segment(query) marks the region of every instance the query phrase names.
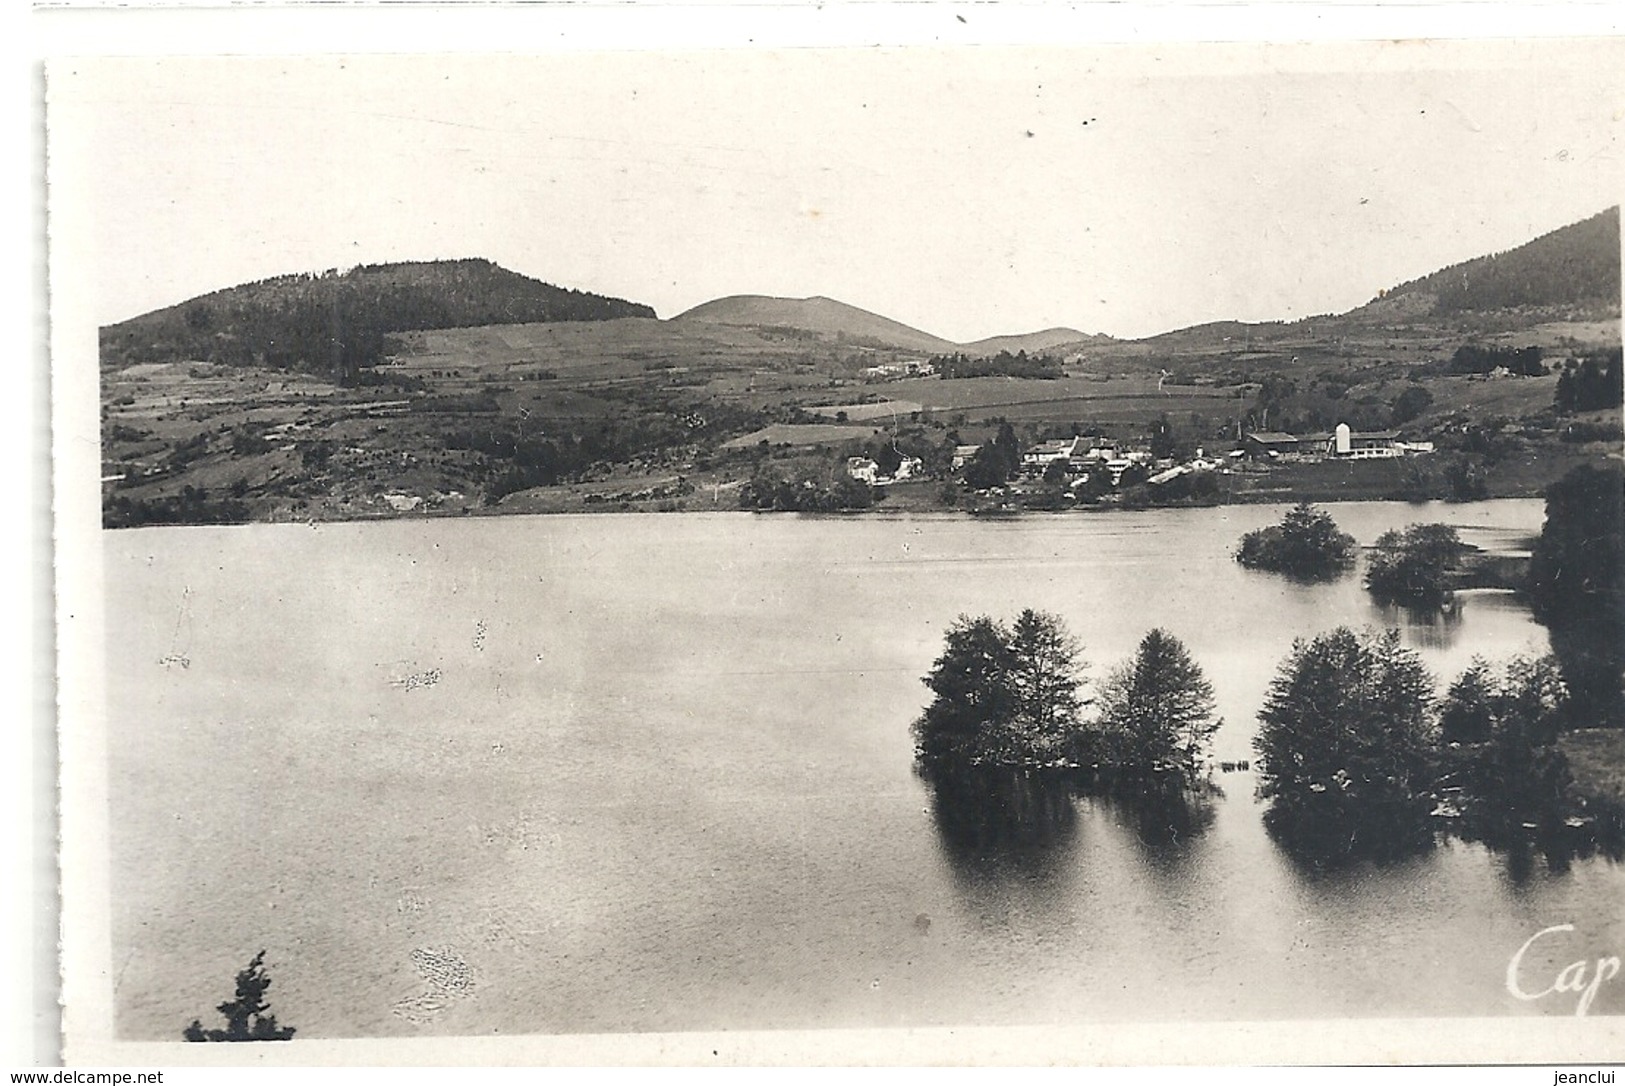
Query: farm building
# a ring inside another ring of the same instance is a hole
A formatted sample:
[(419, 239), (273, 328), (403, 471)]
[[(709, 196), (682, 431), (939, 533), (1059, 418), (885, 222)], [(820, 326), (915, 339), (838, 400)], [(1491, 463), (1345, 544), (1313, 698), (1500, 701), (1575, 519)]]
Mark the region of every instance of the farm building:
[(1393, 458), (1403, 456), (1407, 452), (1433, 451), (1424, 443), (1412, 446), (1400, 441), (1398, 433), (1393, 431), (1355, 431), (1346, 423), (1340, 423), (1332, 433), (1323, 432), (1300, 436), (1288, 433), (1260, 431), (1245, 436), (1245, 454), (1258, 459), (1304, 458), (1365, 459)]
[(1087, 443), (1081, 438), (1076, 437), (1068, 439), (1042, 442), (1029, 448), (1022, 456), (1022, 464), (1025, 469), (1036, 472), (1041, 472), (1056, 460), (1065, 461), (1069, 464), (1080, 455)]
[(1339, 423), (1326, 448), (1327, 454), (1339, 459), (1363, 459), (1396, 458), (1404, 455), (1404, 451), (1400, 448), (1397, 431), (1355, 432), (1345, 423)]
[[(1282, 432), (1260, 431), (1246, 434), (1245, 449), (1248, 454), (1259, 459), (1270, 459), (1285, 456), (1295, 456), (1309, 450), (1305, 448), (1306, 441), (1293, 434)], [(1315, 451), (1323, 451), (1324, 445), (1318, 447), (1310, 446)]]

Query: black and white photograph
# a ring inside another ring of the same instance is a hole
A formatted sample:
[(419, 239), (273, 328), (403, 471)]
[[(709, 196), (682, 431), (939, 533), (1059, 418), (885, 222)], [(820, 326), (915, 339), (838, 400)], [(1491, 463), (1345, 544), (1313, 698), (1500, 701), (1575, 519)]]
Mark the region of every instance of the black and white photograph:
[(1622, 430), (1620, 189), (1625, 165), (1625, 50), (1619, 38), (1305, 43), (1177, 43), (53, 57), (44, 70), (58, 534), (65, 1044), (81, 1060), (414, 1062), (454, 1044), (473, 1061), (685, 1062), (729, 1044), (736, 1062), (1355, 1063), (1618, 1059), (1625, 1028), (1625, 434)]

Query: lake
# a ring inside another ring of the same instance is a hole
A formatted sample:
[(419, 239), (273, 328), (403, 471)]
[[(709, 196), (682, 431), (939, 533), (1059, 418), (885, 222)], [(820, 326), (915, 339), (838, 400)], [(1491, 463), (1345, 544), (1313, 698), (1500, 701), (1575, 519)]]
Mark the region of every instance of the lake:
[[(1292, 861), (1265, 834), (1250, 772), (1222, 774), (1210, 821), (1168, 841), (1141, 834), (1131, 813), (1099, 800), (1070, 800), (1045, 839), (968, 849), (942, 832), (913, 766), (909, 726), (929, 698), (921, 682), (956, 614), (1052, 610), (1076, 633), (1098, 678), (1159, 624), (1183, 639), (1212, 682), (1225, 723), (1214, 741), (1217, 760), (1247, 759), (1264, 690), (1294, 640), (1343, 624), (1398, 624), (1444, 687), (1473, 657), (1546, 651), (1546, 633), (1508, 593), (1468, 592), (1451, 622), (1414, 625), (1372, 606), (1355, 576), (1317, 587), (1240, 569), (1228, 555), (1242, 532), (1278, 520), (1282, 507), (1256, 506), (973, 521), (959, 517), (565, 516), (106, 531), (115, 1028), (124, 1039), (173, 1039), (196, 1016), (213, 1026), (236, 972), (263, 946), (278, 1020), (312, 1037), (1399, 1016), (1573, 1015), (1572, 993), (1521, 1002), (1506, 991), (1507, 960), (1537, 931), (1568, 923), (1525, 956), (1528, 989), (1541, 991), (1568, 962), (1625, 952), (1625, 869), (1600, 857), (1554, 866), (1455, 841), (1405, 863), (1319, 874)], [(1486, 549), (1517, 550), (1541, 527), (1540, 501), (1325, 506), (1363, 544), (1404, 523), (1446, 520)], [(1591, 1013), (1625, 1013), (1625, 979), (1601, 990)]]

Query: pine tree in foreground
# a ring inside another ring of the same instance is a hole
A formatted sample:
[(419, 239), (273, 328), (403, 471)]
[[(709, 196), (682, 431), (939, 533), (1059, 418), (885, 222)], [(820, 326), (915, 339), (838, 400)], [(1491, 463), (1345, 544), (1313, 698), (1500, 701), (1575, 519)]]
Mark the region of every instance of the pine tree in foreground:
[(269, 1014), (269, 1006), (265, 996), (272, 982), (262, 966), (266, 952), (262, 949), (236, 977), (235, 997), (218, 1005), (216, 1009), (227, 1019), (227, 1029), (205, 1029), (199, 1019), (194, 1019), (183, 1032), (185, 1040), (195, 1042), (226, 1041), (276, 1041), (292, 1039), (295, 1027), (279, 1027), (274, 1014)]

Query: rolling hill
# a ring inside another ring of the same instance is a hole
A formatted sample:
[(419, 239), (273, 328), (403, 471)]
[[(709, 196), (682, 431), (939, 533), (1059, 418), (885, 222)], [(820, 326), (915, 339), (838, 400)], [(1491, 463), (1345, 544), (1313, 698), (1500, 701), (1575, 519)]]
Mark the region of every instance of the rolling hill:
[(737, 295), (706, 302), (672, 318), (674, 322), (708, 323), (788, 330), (841, 339), (853, 343), (903, 348), (932, 352), (946, 352), (956, 348), (955, 344), (893, 320), (826, 297), (796, 299), (753, 295)]
[[(824, 480), (844, 471), (844, 456), (904, 450), (931, 466), (921, 489), (894, 488), (887, 504), (934, 508), (957, 500), (948, 461), (953, 446), (988, 439), (1009, 423), (1024, 444), (1082, 432), (1133, 445), (1159, 424), (1191, 448), (1230, 450), (1246, 428), (1317, 431), (1341, 422), (1369, 430), (1404, 426), (1409, 436), (1437, 443), (1437, 458), (1386, 462), (1358, 479), (1254, 473), (1236, 483), (1235, 499), (1535, 494), (1575, 463), (1618, 454), (1618, 412), (1560, 410), (1561, 374), (1605, 361), (1620, 345), (1617, 209), (1508, 251), (1418, 278), (1351, 312), (1286, 322), (1213, 321), (1130, 342), (1061, 328), (959, 344), (830, 298), (726, 297), (662, 321), (645, 305), (553, 287), (480, 260), (388, 265), (274, 279), (224, 290), (102, 329), (104, 523), (112, 526), (514, 511), (737, 508), (739, 489), (761, 472), (807, 471)], [(1016, 366), (918, 376), (905, 364), (926, 355), (996, 356), (1000, 352), (1066, 355), (1061, 372), (1021, 373)], [(1465, 347), (1481, 355), (1541, 348), (1548, 373), (1493, 377), (1453, 366)]]
[(1099, 344), (1112, 341), (1109, 335), (1084, 333), (1070, 328), (1058, 327), (1025, 334), (995, 336), (963, 344), (958, 348), (967, 354), (978, 355), (993, 355), (1002, 351), (1014, 354), (1023, 350), (1031, 354), (1041, 353), (1076, 344)]
[(482, 259), (364, 265), (344, 272), (282, 276), (217, 291), (100, 329), (100, 356), (104, 369), (140, 363), (195, 361), (237, 365), (258, 364), (343, 378), (380, 361), (387, 351), (386, 336), (406, 331), (537, 322), (592, 321), (656, 315), (649, 306), (563, 288), (523, 276)]
[(1373, 304), (1407, 302), (1412, 313), (1432, 311), (1447, 313), (1538, 306), (1580, 305), (1588, 303), (1619, 304), (1621, 285), (1620, 242), (1620, 208), (1616, 206), (1580, 222), (1565, 226), (1510, 250), (1465, 261), (1403, 284), (1383, 293)]
[(1218, 321), (1176, 329), (1131, 342), (1115, 341), (1103, 345), (1150, 349), (1154, 354), (1229, 353), (1276, 349), (1293, 352), (1345, 338), (1388, 334), (1422, 339), (1469, 330), (1480, 335), (1504, 334), (1549, 322), (1618, 321), (1621, 283), (1619, 207), (1614, 207), (1502, 253), (1483, 256), (1439, 270), (1387, 290), (1366, 304), (1340, 314), (1326, 314), (1289, 321)]

